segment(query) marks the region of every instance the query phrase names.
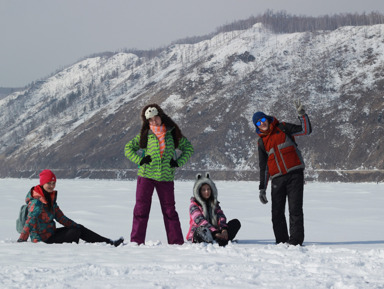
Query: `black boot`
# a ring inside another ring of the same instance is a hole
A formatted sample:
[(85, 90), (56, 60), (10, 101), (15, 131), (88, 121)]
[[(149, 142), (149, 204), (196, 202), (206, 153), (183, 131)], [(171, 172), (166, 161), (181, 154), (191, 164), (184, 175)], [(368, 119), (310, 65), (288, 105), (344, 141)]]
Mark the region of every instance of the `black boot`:
[(115, 240), (111, 240), (111, 243), (110, 244), (115, 246), (116, 247), (117, 247), (124, 242), (124, 238), (122, 237), (118, 238), (120, 239)]
[(209, 229), (206, 228), (201, 226), (202, 227), (198, 227), (194, 233), (194, 234), (193, 238), (195, 243), (199, 243), (204, 242), (209, 243), (213, 243), (213, 238), (211, 233)]

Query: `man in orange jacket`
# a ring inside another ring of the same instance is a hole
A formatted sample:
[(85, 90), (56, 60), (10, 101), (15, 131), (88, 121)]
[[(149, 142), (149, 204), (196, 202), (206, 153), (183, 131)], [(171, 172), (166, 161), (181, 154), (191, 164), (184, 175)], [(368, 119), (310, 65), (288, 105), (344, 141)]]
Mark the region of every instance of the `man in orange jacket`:
[[(259, 195), (260, 201), (265, 205), (268, 201), (266, 195), (266, 191), (269, 178), (271, 179), (272, 185), (271, 195), (272, 199), (272, 220), (276, 243), (288, 243), (292, 245), (303, 245), (304, 237), (303, 199), (304, 183), (304, 171), (305, 165), (303, 159), (295, 141), (295, 136), (309, 135), (312, 131), (309, 119), (300, 100), (296, 100), (295, 103), (298, 115), (302, 125), (280, 122), (274, 117), (267, 115), (262, 112), (256, 112), (253, 116), (253, 122), (256, 127), (256, 131), (259, 136), (258, 144), (260, 175)], [(290, 233), (289, 235), (285, 215), (285, 205), (288, 198)]]

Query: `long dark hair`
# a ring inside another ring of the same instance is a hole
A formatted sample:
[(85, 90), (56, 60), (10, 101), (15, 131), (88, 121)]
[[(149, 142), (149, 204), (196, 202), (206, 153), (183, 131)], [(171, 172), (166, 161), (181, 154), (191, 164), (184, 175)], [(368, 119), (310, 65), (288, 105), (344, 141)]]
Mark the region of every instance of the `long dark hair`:
[(173, 126), (172, 134), (174, 142), (175, 148), (177, 148), (180, 140), (183, 136), (181, 131), (177, 124), (167, 115), (164, 112), (160, 107), (159, 105), (155, 104), (150, 104), (145, 106), (142, 110), (141, 114), (142, 126), (140, 132), (140, 148), (144, 149), (145, 148), (147, 147), (148, 137), (148, 133), (150, 128), (149, 123), (145, 116), (145, 111), (150, 107), (154, 107), (158, 110), (158, 114), (161, 119), (162, 123), (163, 124), (168, 128), (172, 128)]
[(49, 210), (51, 210), (53, 206), (53, 202), (51, 198), (50, 193), (49, 193), (45, 190), (43, 186), (41, 186), (44, 196), (47, 202), (47, 207), (48, 205)]

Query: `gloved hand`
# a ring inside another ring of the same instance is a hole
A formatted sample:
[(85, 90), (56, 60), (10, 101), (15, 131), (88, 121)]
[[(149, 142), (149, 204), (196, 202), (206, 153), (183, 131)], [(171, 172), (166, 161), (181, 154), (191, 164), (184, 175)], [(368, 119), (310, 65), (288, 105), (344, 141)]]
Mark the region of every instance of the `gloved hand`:
[(302, 104), (300, 99), (296, 99), (294, 102), (297, 110), (298, 116), (301, 117), (305, 114), (305, 108), (303, 104)]
[(265, 189), (261, 189), (259, 192), (259, 198), (262, 204), (267, 204), (268, 202), (266, 195), (266, 191)]
[(144, 157), (140, 162), (140, 166), (144, 165), (145, 164), (149, 164), (152, 160), (150, 155), (148, 155)]
[(170, 165), (172, 168), (179, 167), (179, 166), (176, 160), (172, 159), (171, 158)]

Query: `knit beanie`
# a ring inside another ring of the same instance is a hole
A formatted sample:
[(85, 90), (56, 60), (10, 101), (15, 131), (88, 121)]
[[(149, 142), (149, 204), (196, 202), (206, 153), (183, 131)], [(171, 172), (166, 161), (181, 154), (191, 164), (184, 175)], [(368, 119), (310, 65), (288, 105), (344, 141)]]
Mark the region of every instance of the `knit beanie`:
[(43, 185), (49, 182), (53, 182), (52, 181), (56, 182), (56, 177), (54, 173), (50, 170), (48, 169), (46, 169), (42, 171), (39, 176), (40, 178), (40, 185)]
[(268, 116), (264, 113), (260, 111), (259, 111), (255, 113), (254, 114), (252, 119), (255, 126), (257, 127), (257, 124), (256, 124), (262, 117), (263, 119), (263, 117), (268, 119)]

